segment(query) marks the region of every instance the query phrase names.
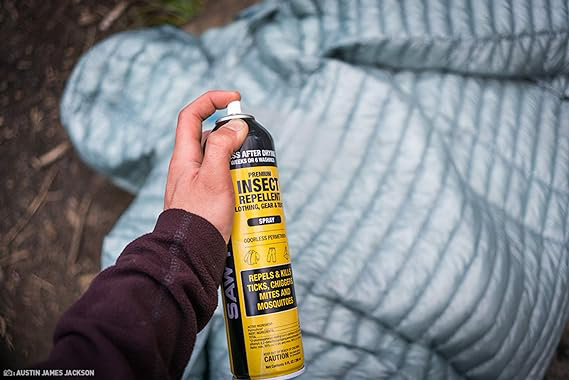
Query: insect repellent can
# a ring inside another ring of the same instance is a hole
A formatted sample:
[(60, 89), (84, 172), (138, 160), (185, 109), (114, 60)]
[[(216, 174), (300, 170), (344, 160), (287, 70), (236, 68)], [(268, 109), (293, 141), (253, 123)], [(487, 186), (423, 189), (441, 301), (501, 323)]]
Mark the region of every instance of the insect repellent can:
[(274, 144), (270, 133), (250, 115), (241, 113), (240, 102), (234, 101), (227, 106), (228, 115), (217, 120), (215, 130), (232, 119), (241, 119), (247, 123), (249, 128), (248, 134), (241, 148), (234, 153), (230, 160), (230, 170), (235, 193), (235, 206), (234, 221), (222, 283), (222, 295), (231, 369), (235, 379), (289, 379), (304, 373), (304, 358), (285, 222)]

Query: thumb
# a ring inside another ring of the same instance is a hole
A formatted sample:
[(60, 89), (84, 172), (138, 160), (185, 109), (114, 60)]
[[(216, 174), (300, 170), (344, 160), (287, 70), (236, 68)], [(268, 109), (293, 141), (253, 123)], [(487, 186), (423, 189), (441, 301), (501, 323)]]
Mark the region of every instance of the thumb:
[(215, 131), (209, 134), (205, 147), (204, 157), (200, 173), (203, 169), (205, 175), (209, 176), (213, 180), (219, 180), (224, 181), (223, 177), (229, 172), (229, 161), (231, 156), (243, 143), (248, 133), (248, 126), (242, 119), (233, 119)]

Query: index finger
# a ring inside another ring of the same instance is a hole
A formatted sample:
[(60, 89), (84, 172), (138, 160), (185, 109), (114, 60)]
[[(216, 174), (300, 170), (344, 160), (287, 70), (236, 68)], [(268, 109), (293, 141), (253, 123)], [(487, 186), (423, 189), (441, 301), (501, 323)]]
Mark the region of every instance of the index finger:
[(218, 109), (226, 108), (229, 102), (236, 100), (240, 100), (240, 94), (236, 91), (209, 91), (203, 94), (184, 108), (179, 114), (172, 162), (182, 160), (185, 162), (199, 166), (201, 164), (203, 157), (201, 142), (202, 132), (202, 122), (214, 113)]

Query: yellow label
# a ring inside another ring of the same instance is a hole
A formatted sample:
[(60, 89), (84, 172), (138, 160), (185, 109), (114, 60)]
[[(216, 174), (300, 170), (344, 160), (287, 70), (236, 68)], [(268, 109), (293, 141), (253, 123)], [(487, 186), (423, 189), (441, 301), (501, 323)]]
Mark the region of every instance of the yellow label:
[[(304, 365), (303, 351), (286, 230), (277, 169), (275, 166), (258, 166), (231, 170), (236, 200), (234, 224), (231, 240), (235, 274), (234, 278), (239, 301), (239, 314), (243, 331), (242, 336), (246, 352), (248, 376), (253, 379), (262, 379), (285, 375), (299, 371)], [(241, 356), (231, 351), (232, 361)], [(238, 377), (243, 374), (233, 373)]]

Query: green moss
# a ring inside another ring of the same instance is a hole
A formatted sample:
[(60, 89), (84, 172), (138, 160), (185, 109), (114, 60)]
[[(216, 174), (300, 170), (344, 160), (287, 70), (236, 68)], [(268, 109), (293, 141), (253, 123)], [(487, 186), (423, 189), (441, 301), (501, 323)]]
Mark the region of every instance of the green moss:
[(127, 13), (131, 25), (136, 26), (153, 26), (165, 24), (170, 24), (178, 26), (182, 26), (188, 23), (188, 21), (199, 13), (203, 6), (203, 0), (143, 0), (135, 3), (130, 7)]

